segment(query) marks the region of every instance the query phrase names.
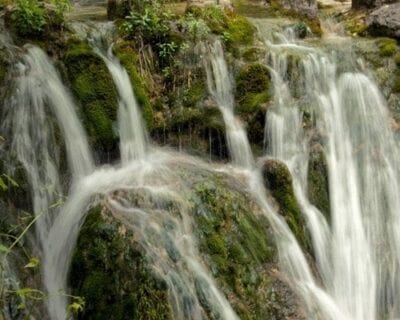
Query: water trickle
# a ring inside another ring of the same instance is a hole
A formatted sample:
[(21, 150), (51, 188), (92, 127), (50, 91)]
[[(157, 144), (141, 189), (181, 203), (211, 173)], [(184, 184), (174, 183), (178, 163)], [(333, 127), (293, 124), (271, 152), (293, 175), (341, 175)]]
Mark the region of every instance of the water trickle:
[(202, 44), (201, 51), (205, 56), (204, 62), (206, 71), (208, 88), (209, 92), (214, 99), (223, 116), (226, 129), (226, 135), (230, 154), (234, 163), (243, 167), (250, 168), (254, 165), (254, 160), (245, 129), (239, 119), (234, 116), (234, 100), (230, 75), (225, 59), (223, 49), (220, 41), (216, 40), (212, 45)]

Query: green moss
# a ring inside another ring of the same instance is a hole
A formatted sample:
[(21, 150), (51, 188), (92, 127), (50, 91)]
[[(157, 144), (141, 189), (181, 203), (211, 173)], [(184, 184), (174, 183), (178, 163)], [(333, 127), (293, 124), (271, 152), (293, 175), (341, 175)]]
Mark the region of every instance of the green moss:
[(400, 69), (395, 72), (394, 82), (393, 80), (392, 92), (393, 91), (395, 93), (400, 93)]
[(145, 80), (140, 74), (137, 68), (138, 62), (137, 54), (129, 42), (120, 42), (114, 49), (116, 55), (119, 59), (121, 63), (126, 69), (130, 78), (131, 82), (136, 98), (142, 109), (142, 115), (150, 131), (154, 126), (154, 111), (151, 103), (149, 97), (149, 89), (146, 84)]
[(258, 61), (263, 54), (265, 54), (265, 51), (262, 49), (256, 47), (252, 47), (247, 49), (242, 53), (242, 57), (245, 61), (250, 62), (254, 62)]
[(398, 53), (394, 56), (394, 60), (397, 66), (400, 67), (400, 53)]
[(232, 302), (236, 311), (246, 319), (258, 319), (269, 315), (265, 302), (257, 293), (261, 286), (265, 285), (264, 281), (256, 271), (258, 267), (273, 261), (275, 253), (275, 247), (269, 236), (268, 224), (264, 218), (256, 214), (257, 210), (244, 194), (227, 185), (222, 177), (208, 177), (204, 180), (196, 183), (192, 197), (193, 209), (193, 214), (196, 221), (196, 232), (200, 242), (200, 251), (209, 258), (210, 268), (227, 296), (236, 295)]
[(7, 67), (0, 63), (0, 84), (2, 84), (5, 79), (7, 71)]
[(186, 89), (184, 93), (182, 98), (182, 102), (185, 107), (195, 107), (198, 102), (203, 98), (204, 98), (207, 91), (206, 90), (205, 86), (204, 81), (200, 80), (198, 80), (193, 83), (192, 83), (190, 87)]
[(146, 320), (171, 319), (171, 311), (168, 303), (166, 287), (153, 277), (145, 259), (141, 253), (130, 232), (121, 232), (121, 225), (114, 219), (101, 212), (101, 208), (96, 207), (90, 211), (81, 230), (73, 257), (69, 280), (72, 290), (72, 294), (83, 297), (86, 301), (84, 310), (77, 319), (121, 319)]
[(246, 113), (251, 113), (257, 111), (263, 103), (267, 102), (270, 98), (270, 82), (271, 84), (269, 70), (263, 65), (255, 63), (246, 65), (239, 71), (236, 81), (236, 99), (239, 105), (239, 112)]
[(246, 17), (238, 15), (231, 11), (226, 14), (227, 18), (226, 24), (227, 28), (226, 32), (230, 33), (229, 34), (230, 40), (231, 41), (236, 44), (245, 45), (250, 45), (253, 43), (255, 30), (253, 26)]
[(80, 113), (92, 144), (94, 145), (96, 149), (105, 152), (110, 151), (115, 149), (117, 142), (117, 137), (113, 129), (113, 122), (116, 121), (117, 115), (118, 101), (116, 89), (113, 81), (103, 60), (94, 53), (86, 43), (72, 39), (68, 43), (64, 58), (67, 74), (71, 84), (72, 90), (80, 105)]
[(230, 10), (224, 10), (215, 6), (207, 6), (203, 8), (195, 7), (191, 7), (187, 10), (196, 17), (202, 19), (206, 22), (212, 33), (222, 36), (229, 50), (235, 50), (237, 46), (244, 45), (250, 45), (254, 42), (255, 32), (255, 28), (246, 17), (239, 15), (235, 12)]
[(311, 152), (309, 161), (308, 182), (308, 195), (310, 202), (314, 205), (329, 219), (330, 211), (329, 187), (328, 174), (328, 170), (325, 157), (323, 152), (320, 146), (318, 147), (320, 148), (314, 147)]
[(267, 160), (264, 165), (263, 169), (263, 174), (265, 182), (271, 192), (272, 196), (276, 199), (280, 207), (280, 212), (285, 218), (290, 228), (301, 245), (307, 250), (311, 250), (310, 238), (306, 229), (306, 225), (302, 214), (296, 199), (293, 188), (293, 181), (289, 170), (285, 164), (276, 160)]
[(378, 40), (377, 44), (378, 46), (380, 51), (380, 55), (385, 57), (388, 56), (392, 56), (396, 53), (397, 49), (397, 41), (393, 39), (389, 38), (382, 38)]

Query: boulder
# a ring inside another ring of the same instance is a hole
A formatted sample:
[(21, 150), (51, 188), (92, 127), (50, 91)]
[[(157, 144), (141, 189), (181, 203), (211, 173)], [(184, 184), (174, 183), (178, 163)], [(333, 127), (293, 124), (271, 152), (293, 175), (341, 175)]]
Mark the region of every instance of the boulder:
[(284, 8), (291, 11), (298, 13), (300, 16), (304, 16), (313, 19), (317, 17), (318, 11), (317, 1), (315, 0), (278, 0), (279, 4)]
[(377, 36), (382, 36), (391, 37), (395, 38), (400, 39), (400, 3), (394, 3), (396, 4), (385, 5), (371, 12), (367, 18), (366, 23), (368, 30), (372, 35)]

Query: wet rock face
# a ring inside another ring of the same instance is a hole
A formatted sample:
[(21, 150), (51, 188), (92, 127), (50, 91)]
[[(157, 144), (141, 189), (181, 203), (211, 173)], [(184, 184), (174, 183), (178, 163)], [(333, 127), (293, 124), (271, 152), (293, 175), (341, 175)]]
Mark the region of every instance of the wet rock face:
[[(166, 247), (161, 257), (152, 255), (157, 246), (146, 246), (144, 239), (151, 241), (156, 238), (158, 233), (173, 235), (180, 212), (180, 208), (170, 201), (153, 203), (144, 191), (116, 191), (114, 197), (122, 197), (134, 207), (144, 208), (142, 213), (147, 212), (148, 217), (146, 230), (150, 231), (152, 215), (156, 215), (161, 210), (168, 218), (162, 223), (163, 229), (153, 229), (149, 234), (134, 226), (137, 221), (131, 220), (103, 202), (90, 210), (82, 227), (72, 261), (69, 279), (72, 294), (83, 297), (86, 302), (84, 310), (76, 319), (110, 319), (165, 320), (176, 319), (168, 285), (159, 271), (161, 258), (177, 266), (185, 264), (185, 260), (177, 246), (178, 242), (168, 241), (161, 245)], [(184, 176), (195, 183), (191, 186), (188, 201), (189, 216), (202, 260), (217, 283), (218, 288), (229, 301), (239, 318), (244, 320), (271, 319), (281, 320), (288, 319), (305, 319), (297, 297), (288, 285), (277, 263), (277, 255), (272, 233), (267, 222), (249, 196), (240, 190), (242, 186), (239, 181), (225, 175), (215, 175), (193, 173), (185, 171)], [(204, 319), (220, 319), (218, 315), (213, 313), (200, 291), (197, 293), (204, 312)], [(151, 247), (152, 252), (145, 250)]]
[(372, 35), (379, 36), (385, 36), (400, 39), (400, 3), (394, 3), (396, 4), (385, 5), (374, 11), (367, 17), (366, 22), (369, 31)]
[(317, 17), (318, 12), (317, 1), (315, 0), (279, 0), (280, 5), (284, 8), (295, 12), (302, 16), (307, 16), (305, 17), (313, 18)]

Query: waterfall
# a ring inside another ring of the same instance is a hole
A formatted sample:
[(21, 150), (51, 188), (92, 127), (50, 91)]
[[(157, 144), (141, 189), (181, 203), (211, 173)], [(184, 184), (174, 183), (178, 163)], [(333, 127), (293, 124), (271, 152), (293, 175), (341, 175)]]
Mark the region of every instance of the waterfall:
[(91, 172), (93, 166), (86, 137), (74, 111), (75, 107), (69, 94), (64, 87), (58, 74), (43, 51), (35, 47), (29, 47), (26, 53), (16, 67), (17, 79), (13, 93), (5, 104), (6, 116), (2, 127), (4, 132), (9, 132), (12, 137), (11, 148), (26, 171), (32, 191), (34, 215), (44, 215), (36, 224), (38, 236), (41, 244), (45, 243), (47, 232), (50, 227), (53, 214), (57, 210), (56, 205), (61, 200), (63, 192), (60, 183), (57, 161), (58, 157), (57, 153), (58, 149), (54, 132), (54, 124), (48, 121), (48, 107), (56, 118), (65, 141), (69, 163), (74, 177), (79, 177)]
[(112, 47), (110, 47), (106, 55), (99, 50), (96, 50), (106, 64), (116, 86), (119, 96), (118, 120), (119, 124), (121, 160), (123, 164), (133, 160), (142, 159), (145, 157), (148, 147), (147, 136), (139, 106), (135, 97), (129, 76), (126, 70), (120, 63), (118, 59), (112, 54)]
[[(337, 71), (338, 62), (336, 56), (308, 46), (304, 43), (281, 35), (277, 43), (272, 44), (270, 38), (265, 39), (270, 52), (265, 62), (270, 68), (275, 89), (275, 98), (273, 106), (267, 113), (266, 130), (267, 154), (286, 163), (292, 174), (295, 193), (302, 210), (307, 219), (322, 283), (322, 290), (329, 299), (329, 306), (341, 312), (335, 317), (328, 311), (326, 301), (317, 301), (323, 319), (350, 319), (355, 320), (384, 319), (396, 319), (400, 316), (397, 298), (400, 288), (398, 279), (399, 267), (398, 233), (399, 219), (399, 165), (398, 144), (389, 126), (390, 121), (386, 104), (375, 83), (360, 71), (353, 72), (358, 67), (351, 61), (341, 61), (341, 65), (353, 65), (350, 73)], [(314, 115), (317, 131), (324, 135), (323, 150), (327, 159), (331, 210), (329, 223), (324, 217), (307, 199), (307, 176), (309, 153), (309, 137), (303, 127), (303, 110), (308, 109)], [(299, 65), (295, 67), (298, 78), (291, 83), (287, 79), (289, 57), (294, 55), (302, 56)], [(266, 35), (266, 27), (263, 21), (255, 21), (261, 34)], [(306, 302), (315, 300), (315, 295), (301, 294)], [(319, 319), (320, 315), (308, 316)], [(296, 94), (300, 89), (302, 97)]]
[[(263, 213), (269, 221), (274, 232), (278, 249), (280, 262), (286, 272), (290, 282), (294, 285), (302, 296), (312, 296), (314, 298), (307, 301), (307, 308), (312, 311), (320, 305), (331, 320), (342, 318), (341, 312), (335, 307), (330, 297), (323, 292), (317, 285), (314, 279), (306, 258), (293, 234), (284, 219), (279, 215), (271, 204), (263, 183), (260, 170), (252, 165), (254, 162), (246, 132), (240, 123), (234, 116), (233, 112), (234, 104), (231, 82), (221, 43), (217, 40), (211, 47), (203, 47), (202, 50), (206, 55), (205, 66), (209, 91), (217, 103), (220, 110), (223, 115), (228, 142), (229, 150), (233, 159), (233, 163), (245, 169), (248, 177), (249, 190), (254, 198), (263, 210)], [(315, 296), (319, 300), (315, 302)], [(283, 142), (283, 138), (279, 140)]]
[(99, 23), (93, 24), (75, 23), (73, 26), (78, 35), (84, 40), (88, 39), (95, 53), (100, 56), (105, 63), (112, 77), (119, 96), (118, 119), (118, 124), (120, 139), (120, 144), (121, 160), (123, 164), (133, 160), (144, 159), (149, 147), (148, 135), (143, 120), (139, 104), (138, 103), (127, 71), (113, 53), (113, 46), (112, 42), (114, 30), (114, 25), (111, 23)]
[[(170, 302), (175, 319), (201, 319), (205, 318), (204, 302), (208, 310), (221, 319), (234, 320), (237, 316), (201, 260), (192, 229), (194, 223), (188, 212), (187, 186), (185, 178), (177, 176), (173, 169), (180, 161), (196, 170), (201, 167), (206, 171), (206, 166), (183, 156), (159, 151), (148, 155), (145, 161), (140, 161), (145, 155), (145, 130), (139, 143), (131, 128), (141, 121), (140, 116), (132, 118), (134, 95), (126, 72), (114, 56), (103, 56), (115, 81), (121, 95), (120, 109), (129, 109), (120, 111), (121, 150), (122, 166), (94, 169), (86, 140), (86, 136), (76, 116), (73, 103), (48, 57), (39, 48), (29, 48), (21, 63), (17, 64), (18, 74), (15, 91), (8, 103), (5, 128), (13, 136), (12, 149), (27, 172), (33, 195), (35, 214), (47, 213), (36, 224), (43, 260), (42, 265), (44, 286), (49, 295), (47, 306), (50, 319), (63, 320), (67, 318), (68, 293), (67, 278), (74, 247), (88, 210), (96, 199), (118, 215), (125, 226), (135, 232), (154, 272), (167, 284)], [(64, 205), (59, 201), (63, 194), (58, 169), (58, 149), (54, 132), (56, 124), (61, 127), (66, 146), (66, 152), (73, 175), (73, 181)], [(115, 197), (114, 192), (147, 192), (152, 207), (140, 208), (121, 197)], [(46, 112), (49, 106), (56, 117), (53, 124)], [(169, 211), (170, 204), (175, 203), (179, 214)], [(166, 224), (175, 228), (165, 228)]]
[(252, 153), (248, 140), (246, 132), (240, 120), (235, 117), (234, 112), (234, 101), (230, 75), (224, 56), (224, 52), (220, 41), (216, 40), (212, 45), (208, 45), (202, 44), (201, 51), (206, 57), (204, 61), (207, 78), (208, 89), (223, 116), (224, 121), (226, 128), (226, 135), (230, 154), (234, 163), (246, 168), (252, 168), (254, 161)]

